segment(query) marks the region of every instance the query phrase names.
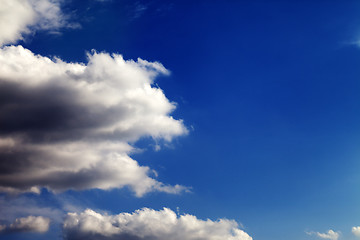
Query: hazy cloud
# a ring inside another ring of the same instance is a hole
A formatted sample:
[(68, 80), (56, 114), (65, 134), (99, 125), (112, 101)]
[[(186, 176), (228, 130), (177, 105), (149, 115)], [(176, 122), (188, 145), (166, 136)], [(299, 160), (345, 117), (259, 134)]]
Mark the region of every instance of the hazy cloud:
[(360, 226), (354, 226), (356, 227), (352, 227), (352, 232), (355, 236), (360, 237)]
[(63, 226), (64, 234), (64, 238), (68, 240), (88, 239), (91, 240), (152, 240), (253, 240), (248, 234), (238, 228), (238, 224), (232, 220), (222, 219), (215, 221), (198, 219), (194, 216), (189, 214), (179, 216), (171, 210), (166, 208), (162, 210), (158, 211), (146, 208), (130, 213), (122, 213), (118, 215), (103, 215), (94, 211), (89, 209), (79, 214), (69, 212)]
[(27, 216), (29, 217), (17, 218), (13, 223), (6, 225), (0, 225), (0, 233), (19, 232), (36, 232), (43, 233), (48, 231), (50, 222), (50, 220), (51, 219), (40, 216)]
[(55, 195), (48, 202), (41, 200), (38, 196), (32, 195), (20, 195), (16, 196), (10, 195), (6, 195), (2, 194), (0, 197), (0, 223), (5, 222), (12, 222), (16, 219), (25, 216), (42, 216), (51, 219), (52, 222), (61, 223), (65, 214), (70, 211), (81, 211), (85, 209), (85, 208), (78, 207), (77, 201), (66, 200), (63, 196)]
[(145, 166), (141, 166), (128, 155), (134, 150), (131, 144), (143, 136), (170, 141), (174, 137), (186, 134), (187, 130), (181, 120), (175, 120), (169, 115), (175, 108), (175, 104), (169, 101), (160, 88), (153, 86), (154, 78), (160, 74), (168, 74), (167, 70), (158, 62), (150, 62), (140, 59), (136, 61), (123, 59), (121, 55), (94, 52), (88, 55), (88, 63), (67, 63), (58, 59), (52, 60), (42, 56), (36, 55), (20, 46), (11, 46), (0, 49), (0, 160), (0, 191), (19, 192), (25, 191), (38, 192), (40, 186), (56, 191), (71, 189), (86, 189), (93, 188), (108, 189), (129, 186), (139, 197), (150, 191), (161, 191), (171, 193), (177, 193), (187, 189), (181, 186), (168, 186), (152, 178), (153, 171)]

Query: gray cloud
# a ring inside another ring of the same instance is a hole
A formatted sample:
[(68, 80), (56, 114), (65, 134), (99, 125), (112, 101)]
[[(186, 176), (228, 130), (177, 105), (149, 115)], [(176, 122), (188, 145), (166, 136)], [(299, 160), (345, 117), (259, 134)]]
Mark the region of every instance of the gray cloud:
[(51, 219), (40, 216), (26, 216), (28, 217), (17, 218), (13, 223), (6, 225), (0, 225), (0, 233), (25, 232), (36, 232), (43, 233), (48, 231), (50, 222), (50, 220)]
[(169, 141), (174, 137), (186, 134), (187, 130), (181, 120), (175, 120), (170, 115), (176, 105), (167, 99), (161, 89), (153, 86), (154, 79), (160, 74), (168, 74), (167, 70), (158, 62), (150, 62), (140, 59), (136, 61), (124, 60), (121, 55), (94, 52), (88, 55), (89, 60), (88, 64), (78, 63), (67, 63), (57, 59), (53, 60), (37, 55), (19, 45), (1, 48), (0, 50), (0, 191), (11, 192), (38, 191), (42, 186), (54, 191), (73, 189), (80, 190), (94, 188), (105, 189), (130, 187), (138, 197), (150, 191), (161, 191), (171, 193), (177, 193), (187, 189), (181, 185), (172, 186), (166, 185), (152, 178), (153, 171), (145, 166), (141, 166), (128, 155), (135, 150), (130, 144), (144, 136)]
[(67, 217), (63, 225), (64, 235), (64, 239), (69, 240), (87, 239), (92, 240), (157, 240), (249, 240), (253, 240), (248, 234), (238, 228), (238, 224), (234, 220), (221, 219), (216, 221), (206, 220), (201, 220), (192, 215), (184, 215), (178, 216), (172, 210), (165, 208), (159, 211), (145, 208), (131, 213), (123, 213), (116, 215), (103, 215), (94, 211), (89, 209), (79, 214), (75, 213), (68, 213)]

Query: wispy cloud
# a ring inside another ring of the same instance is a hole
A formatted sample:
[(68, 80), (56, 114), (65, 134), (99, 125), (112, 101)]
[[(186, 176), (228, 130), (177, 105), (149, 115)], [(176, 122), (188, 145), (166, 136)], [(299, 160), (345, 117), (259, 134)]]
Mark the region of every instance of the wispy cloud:
[(70, 21), (70, 17), (62, 12), (60, 6), (61, 1), (53, 0), (2, 0), (0, 6), (0, 27), (1, 31), (0, 40), (0, 46), (6, 44), (15, 43), (19, 40), (23, 39), (24, 36), (28, 34), (33, 33), (38, 30), (44, 30), (55, 33), (58, 33), (61, 28), (76, 28), (80, 26), (78, 23), (73, 23)]
[[(68, 202), (60, 203), (58, 207), (54, 207), (54, 203), (53, 201), (52, 206), (44, 204), (36, 198), (31, 197), (22, 195), (23, 196), (6, 196), (2, 195), (0, 198), (0, 222), (12, 222), (16, 220), (14, 219), (20, 218), (24, 216), (42, 216), (50, 219), (54, 222), (59, 223), (61, 222), (67, 208), (64, 204), (71, 204), (71, 202), (67, 203)], [(64, 210), (60, 209), (64, 207)]]
[(314, 235), (320, 238), (325, 239), (334, 240), (338, 240), (340, 236), (340, 232), (336, 232), (332, 230), (327, 230), (329, 231), (325, 233), (315, 232), (305, 232), (309, 235)]

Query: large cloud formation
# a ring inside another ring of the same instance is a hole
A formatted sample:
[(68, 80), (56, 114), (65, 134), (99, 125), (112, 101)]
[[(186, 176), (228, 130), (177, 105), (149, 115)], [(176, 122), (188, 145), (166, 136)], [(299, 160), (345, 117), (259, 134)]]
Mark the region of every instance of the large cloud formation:
[(0, 6), (0, 27), (1, 31), (0, 38), (0, 46), (4, 44), (14, 43), (23, 38), (24, 35), (29, 34), (37, 30), (46, 30), (52, 32), (56, 32), (63, 27), (68, 27), (72, 28), (78, 26), (78, 24), (72, 24), (68, 22), (69, 17), (62, 13), (60, 6), (60, 0), (2, 0)]
[(186, 134), (187, 130), (181, 120), (175, 120), (170, 115), (176, 105), (167, 99), (161, 89), (153, 85), (154, 78), (160, 74), (168, 74), (167, 70), (158, 62), (149, 62), (141, 59), (125, 61), (121, 55), (94, 52), (88, 55), (88, 63), (67, 63), (58, 59), (52, 60), (46, 57), (36, 55), (20, 46), (10, 46), (0, 49), (0, 191), (38, 191), (41, 186), (56, 191), (71, 189), (88, 189), (92, 188), (107, 189), (129, 186), (138, 197), (150, 191), (159, 191), (176, 193), (185, 189), (181, 186), (167, 186), (151, 177), (152, 171), (147, 167), (141, 166), (128, 155), (134, 148), (129, 144), (144, 136), (169, 141), (174, 137)]
[[(175, 137), (187, 134), (187, 130), (182, 121), (170, 117), (177, 104), (168, 100), (161, 89), (153, 84), (157, 76), (170, 74), (161, 63), (142, 60), (124, 60), (122, 55), (92, 52), (88, 55), (88, 63), (68, 63), (56, 58), (52, 59), (35, 54), (21, 46), (0, 47), (0, 192), (39, 192), (42, 187), (55, 191), (90, 189), (94, 188), (105, 189), (128, 187), (139, 197), (151, 191), (178, 193), (188, 188), (178, 185), (167, 185), (155, 179), (156, 172), (145, 166), (141, 166), (129, 156), (135, 149), (132, 144), (144, 136), (157, 140), (171, 141)], [(99, 214), (89, 209), (79, 214), (69, 212), (63, 225), (64, 238), (70, 240), (85, 239), (170, 240), (253, 240), (250, 236), (239, 228), (235, 221), (221, 219), (217, 221), (201, 220), (191, 215), (178, 216), (172, 211), (165, 208), (159, 211), (144, 208), (131, 214), (123, 213), (115, 216)], [(68, 23), (68, 17), (61, 12), (60, 6), (61, 0), (3, 0), (0, 5), (0, 46), (14, 43), (37, 30), (56, 32), (63, 27), (77, 27)], [(64, 210), (39, 206), (19, 197), (10, 203), (1, 196), (0, 221), (13, 222), (6, 225), (0, 225), (0, 233), (19, 232), (46, 232), (49, 228), (50, 220), (58, 223)], [(25, 214), (29, 217), (17, 217)]]
[(122, 213), (118, 215), (103, 215), (94, 211), (89, 209), (79, 214), (75, 213), (69, 213), (63, 225), (64, 233), (64, 239), (69, 240), (78, 240), (82, 239), (95, 240), (174, 240), (253, 240), (248, 234), (238, 228), (238, 224), (234, 221), (225, 219), (221, 219), (217, 221), (205, 220), (201, 220), (192, 215), (182, 215), (178, 217), (172, 210), (165, 208), (159, 211), (144, 208), (133, 213)]
[(51, 219), (40, 216), (27, 216), (29, 217), (18, 218), (12, 223), (8, 225), (0, 225), (0, 233), (25, 232), (36, 232), (43, 233), (48, 231), (50, 222), (50, 220)]

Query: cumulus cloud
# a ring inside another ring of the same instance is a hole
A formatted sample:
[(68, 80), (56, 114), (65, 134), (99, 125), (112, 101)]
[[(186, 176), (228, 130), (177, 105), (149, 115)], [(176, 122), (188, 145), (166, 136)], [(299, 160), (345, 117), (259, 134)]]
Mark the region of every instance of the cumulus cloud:
[(51, 219), (40, 216), (27, 216), (29, 217), (18, 218), (12, 223), (8, 225), (0, 225), (0, 233), (19, 232), (36, 232), (43, 233), (48, 231), (50, 222), (50, 220)]
[(352, 232), (355, 236), (360, 237), (360, 226), (354, 226), (356, 227), (352, 227)]
[(23, 36), (37, 30), (49, 30), (52, 32), (57, 31), (63, 27), (76, 27), (76, 24), (70, 24), (68, 21), (69, 17), (62, 13), (60, 6), (60, 0), (2, 0), (0, 6), (0, 27), (1, 31), (0, 40), (0, 46), (4, 44), (14, 43), (23, 38)]
[(209, 220), (201, 220), (192, 215), (183, 215), (179, 216), (171, 210), (166, 208), (162, 210), (158, 211), (146, 208), (130, 213), (123, 213), (116, 215), (103, 215), (94, 211), (89, 209), (79, 214), (75, 213), (68, 213), (67, 217), (63, 225), (64, 234), (64, 238), (68, 240), (76, 240), (80, 239), (99, 240), (164, 240), (253, 240), (248, 234), (238, 228), (238, 224), (232, 220), (222, 219), (215, 221)]
[(323, 239), (338, 240), (339, 236), (340, 238), (340, 233), (338, 232), (332, 231), (334, 230), (330, 230), (326, 233), (314, 232), (307, 232), (308, 235), (314, 235), (318, 237)]
[(105, 189), (130, 187), (138, 197), (150, 191), (158, 191), (176, 193), (187, 189), (181, 185), (172, 186), (166, 185), (154, 179), (156, 172), (145, 166), (141, 166), (129, 156), (134, 150), (132, 143), (143, 137), (150, 137), (156, 140), (161, 139), (169, 142), (174, 137), (186, 134), (187, 130), (182, 121), (172, 118), (170, 114), (175, 108), (175, 104), (168, 100), (161, 89), (154, 86), (153, 81), (160, 74), (168, 74), (168, 70), (157, 62), (150, 62), (140, 59), (136, 61), (123, 59), (122, 55), (92, 52), (88, 57), (88, 63), (66, 63), (59, 59), (52, 60), (46, 57), (36, 55), (20, 46), (9, 46), (0, 49), (0, 160), (0, 190), (7, 192), (38, 192), (41, 186), (58, 192), (68, 189), (87, 189), (94, 188)]

